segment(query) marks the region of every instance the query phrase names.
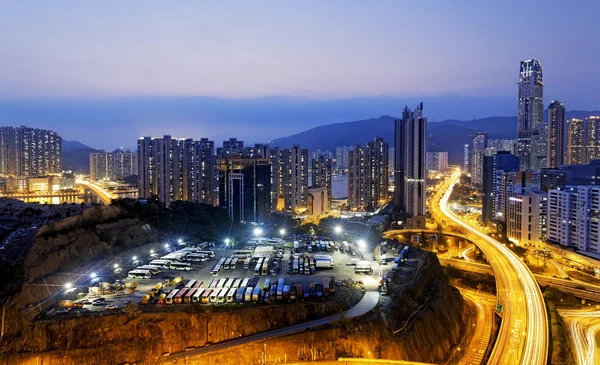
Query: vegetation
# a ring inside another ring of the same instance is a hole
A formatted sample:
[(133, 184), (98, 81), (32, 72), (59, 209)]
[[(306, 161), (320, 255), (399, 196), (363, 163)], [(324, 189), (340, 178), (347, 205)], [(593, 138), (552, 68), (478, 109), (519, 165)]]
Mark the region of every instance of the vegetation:
[(548, 362), (552, 364), (565, 365), (572, 365), (576, 364), (572, 351), (572, 344), (568, 329), (558, 313), (554, 304), (551, 300), (546, 300), (547, 312), (548, 312), (550, 336), (549, 347), (549, 357)]
[(473, 289), (492, 293), (496, 293), (496, 284), (495, 279), (492, 275), (475, 273), (464, 271), (450, 265), (444, 267), (444, 273), (449, 278), (451, 283), (456, 286), (466, 286)]

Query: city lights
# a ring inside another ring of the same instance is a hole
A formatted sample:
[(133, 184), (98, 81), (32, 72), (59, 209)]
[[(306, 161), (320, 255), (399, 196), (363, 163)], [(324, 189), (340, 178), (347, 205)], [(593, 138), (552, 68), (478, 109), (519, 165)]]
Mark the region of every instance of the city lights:
[(263, 234), (263, 230), (260, 228), (258, 227), (254, 229), (253, 232), (255, 236), (261, 236)]
[(72, 288), (72, 284), (70, 283), (66, 283), (65, 285), (64, 283), (64, 287), (67, 291), (68, 290)]
[(231, 242), (229, 238), (226, 238), (224, 241), (227, 247), (228, 245), (229, 247), (230, 242)]
[(279, 233), (282, 237), (283, 236), (286, 234), (286, 230), (283, 228), (282, 227), (279, 231)]
[(335, 227), (334, 230), (335, 233), (338, 234), (342, 233), (342, 227), (338, 225), (338, 226)]

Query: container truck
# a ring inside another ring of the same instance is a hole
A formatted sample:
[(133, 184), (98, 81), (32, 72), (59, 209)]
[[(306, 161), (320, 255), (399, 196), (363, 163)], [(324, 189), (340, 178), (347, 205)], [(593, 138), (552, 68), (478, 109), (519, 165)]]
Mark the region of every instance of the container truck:
[(322, 268), (329, 269), (334, 268), (334, 262), (332, 258), (331, 257), (327, 258), (319, 257), (320, 258), (316, 258), (315, 263), (316, 268)]

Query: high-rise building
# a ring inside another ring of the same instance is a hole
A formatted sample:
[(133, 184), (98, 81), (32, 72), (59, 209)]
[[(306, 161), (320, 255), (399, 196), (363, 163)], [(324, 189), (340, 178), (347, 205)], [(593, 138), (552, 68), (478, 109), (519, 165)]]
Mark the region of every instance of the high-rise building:
[(600, 221), (597, 216), (600, 216), (600, 186), (568, 186), (548, 191), (548, 242), (554, 243), (584, 251), (590, 251), (596, 253), (600, 253), (600, 237), (597, 232), (600, 231)]
[(532, 141), (531, 160), (531, 170), (538, 172), (543, 168), (547, 168), (547, 148), (548, 128), (548, 124), (542, 123), (532, 130), (531, 141)]
[(311, 165), (311, 179), (312, 177), (311, 186), (312, 188), (323, 187), (327, 188), (327, 193), (326, 198), (328, 205), (326, 206), (330, 206), (332, 186), (332, 159), (324, 156), (325, 155), (320, 155), (313, 159)]
[(508, 151), (516, 155), (515, 151), (516, 151), (517, 140), (513, 139), (498, 139), (494, 140), (489, 140), (487, 146), (489, 148), (493, 150), (493, 152), (491, 153), (486, 154), (489, 155), (493, 154), (498, 151)]
[(388, 159), (388, 166), (389, 164), (388, 173), (390, 178), (393, 178), (394, 174), (395, 162), (395, 149), (392, 145), (390, 148), (389, 146)]
[(560, 165), (562, 166), (558, 168), (546, 168), (541, 170), (540, 175), (540, 182), (541, 190), (545, 192), (566, 185), (566, 171), (563, 169), (564, 165)]
[(548, 132), (547, 163), (549, 168), (556, 168), (564, 163), (565, 151), (565, 138), (566, 116), (566, 111), (563, 103), (556, 101), (552, 101), (548, 107)]
[(290, 149), (281, 150), (281, 157), (280, 166), (282, 177), (283, 208), (286, 211), (294, 213), (307, 208), (308, 190), (308, 170), (309, 162), (307, 149), (301, 149), (299, 145), (295, 145)]
[(373, 142), (367, 142), (365, 147), (357, 146), (349, 152), (348, 185), (348, 204), (352, 209), (365, 210), (372, 210), (388, 201), (389, 193), (389, 145), (382, 138), (376, 137)]
[(586, 129), (585, 142), (586, 164), (593, 160), (600, 159), (600, 116), (591, 116), (586, 119)]
[(196, 142), (191, 139), (174, 139), (167, 135), (161, 138), (142, 137), (138, 141), (138, 174), (139, 196), (148, 198), (154, 195), (167, 206), (177, 200), (184, 200), (198, 202), (215, 205), (218, 194), (215, 175), (216, 171), (213, 153), (214, 143), (205, 139)]
[(330, 159), (333, 159), (334, 155), (331, 151), (325, 150), (325, 151), (318, 149), (317, 150), (310, 153), (310, 159), (312, 160), (320, 156), (323, 156)]
[(567, 164), (573, 165), (578, 164), (585, 164), (585, 140), (584, 121), (580, 119), (573, 118), (568, 121), (567, 127), (568, 131), (567, 136)]
[(485, 154), (485, 150), (487, 143), (487, 134), (479, 132), (473, 135), (473, 140), (471, 152), (470, 165), (470, 171), (471, 175), (472, 183), (476, 185), (483, 185), (483, 161)]
[(448, 152), (427, 152), (427, 170), (430, 171), (444, 172), (448, 167)]
[(345, 146), (339, 146), (341, 147), (336, 147), (336, 169), (341, 170), (347, 169), (348, 167), (348, 154), (349, 150), (353, 147)]
[(494, 197), (494, 211), (496, 220), (506, 222), (508, 204), (511, 196), (514, 194), (521, 194), (529, 192), (533, 190), (539, 190), (540, 186), (540, 176), (538, 172), (530, 171), (497, 171), (496, 176), (495, 190), (493, 195)]
[(463, 171), (466, 172), (470, 171), (470, 148), (469, 144), (464, 144), (463, 161)]
[(219, 188), (219, 205), (227, 210), (229, 217), (234, 221), (261, 222), (265, 216), (270, 214), (272, 209), (271, 184), (271, 160), (267, 158), (253, 158), (236, 155), (217, 159)]
[(413, 112), (407, 107), (404, 108), (402, 119), (395, 121), (395, 161), (396, 165), (395, 174), (395, 186), (394, 203), (400, 210), (408, 215), (423, 216), (426, 214), (426, 182), (427, 174), (426, 167), (427, 135), (427, 119), (423, 117), (423, 104), (421, 103)]
[(547, 205), (548, 193), (538, 190), (533, 190), (529, 192), (513, 194), (509, 195), (506, 220), (507, 238), (520, 245), (526, 244), (537, 245), (546, 241), (547, 235)]
[(520, 170), (530, 170), (536, 165), (532, 160), (532, 152), (537, 149), (532, 144), (532, 137), (533, 131), (537, 129), (539, 125), (543, 123), (543, 91), (542, 68), (538, 60), (533, 59), (520, 62), (520, 76), (518, 86), (518, 97), (519, 101), (518, 110), (518, 156), (520, 160)]
[(483, 197), (482, 220), (485, 224), (495, 218), (496, 185), (497, 181), (496, 177), (498, 172), (505, 171), (513, 171), (519, 169), (519, 158), (506, 151), (498, 151), (496, 154), (484, 157), (483, 180)]
[(101, 180), (106, 179), (116, 181), (135, 174), (137, 163), (135, 159), (135, 153), (133, 153), (129, 150), (118, 149), (111, 152), (107, 152), (103, 150), (99, 150), (90, 154), (90, 180)]
[(225, 158), (231, 156), (239, 156), (243, 155), (244, 151), (244, 141), (238, 141), (237, 138), (231, 138), (227, 141), (223, 141), (223, 146), (218, 148), (216, 153), (218, 158)]
[(62, 172), (62, 138), (56, 132), (49, 130), (21, 126), (19, 127), (0, 127), (0, 173), (4, 174), (20, 176), (43, 176), (49, 174), (58, 174)]

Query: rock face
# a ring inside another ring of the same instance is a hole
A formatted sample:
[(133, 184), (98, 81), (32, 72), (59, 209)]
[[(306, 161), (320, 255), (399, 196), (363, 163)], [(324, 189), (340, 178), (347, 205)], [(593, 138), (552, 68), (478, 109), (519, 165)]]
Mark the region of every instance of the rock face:
[[(132, 310), (127, 313), (69, 320), (27, 323), (19, 334), (14, 333), (0, 342), (0, 362), (9, 365), (34, 363), (53, 364), (117, 364), (127, 363), (153, 364), (162, 362), (162, 353), (183, 351), (188, 347), (198, 347), (309, 320), (343, 310), (346, 304), (332, 302), (313, 304), (298, 303), (263, 307), (250, 307), (243, 310), (219, 310), (206, 306), (189, 307), (189, 312), (169, 313), (142, 313)], [(188, 359), (187, 364), (252, 364), (312, 360), (330, 360), (342, 357), (365, 357), (409, 360), (442, 364), (461, 340), (466, 321), (466, 306), (459, 292), (449, 285), (434, 254), (420, 253), (417, 274), (409, 281), (394, 279), (387, 302), (363, 318), (343, 321), (314, 331), (251, 343)]]
[(156, 236), (150, 226), (136, 219), (129, 218), (120, 208), (112, 206), (98, 206), (85, 211), (80, 215), (68, 218), (58, 222), (41, 227), (38, 231), (34, 243), (24, 263), (25, 282), (19, 293), (11, 297), (6, 306), (5, 334), (17, 333), (28, 327), (28, 323), (38, 312), (56, 304), (57, 298), (53, 295), (67, 282), (73, 282), (82, 276), (80, 266), (87, 266), (90, 270), (96, 265), (105, 265), (104, 258), (127, 249), (136, 247), (154, 240)]

